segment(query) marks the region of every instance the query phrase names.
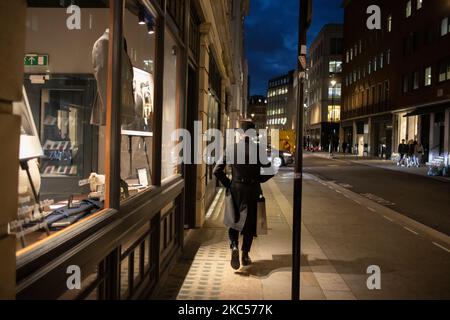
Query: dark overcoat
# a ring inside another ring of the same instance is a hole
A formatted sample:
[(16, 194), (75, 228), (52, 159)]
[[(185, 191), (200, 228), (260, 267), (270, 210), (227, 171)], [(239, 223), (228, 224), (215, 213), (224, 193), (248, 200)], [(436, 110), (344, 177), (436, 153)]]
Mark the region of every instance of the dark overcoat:
[[(227, 151), (224, 156), (215, 167), (214, 172), (215, 175), (225, 188), (229, 189), (232, 195), (236, 209), (235, 214), (240, 214), (246, 212), (247, 216), (242, 234), (256, 236), (257, 234), (257, 206), (258, 200), (262, 193), (261, 184), (268, 181), (274, 176), (274, 172), (267, 158), (266, 147), (254, 142), (248, 137), (235, 144), (233, 154)], [(232, 173), (232, 179), (228, 178), (226, 171), (227, 164), (231, 167)], [(257, 155), (256, 161), (252, 161), (251, 155)], [(241, 153), (245, 149), (245, 160)], [(234, 217), (236, 222), (240, 217)], [(261, 153), (259, 148), (264, 148)]]

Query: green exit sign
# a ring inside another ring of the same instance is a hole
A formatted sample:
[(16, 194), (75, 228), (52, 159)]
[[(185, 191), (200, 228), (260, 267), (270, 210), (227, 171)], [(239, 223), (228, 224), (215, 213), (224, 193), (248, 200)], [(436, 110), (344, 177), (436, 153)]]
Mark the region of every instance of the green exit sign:
[(49, 62), (49, 57), (48, 55), (28, 54), (27, 54), (24, 59), (24, 65), (27, 66), (48, 66)]

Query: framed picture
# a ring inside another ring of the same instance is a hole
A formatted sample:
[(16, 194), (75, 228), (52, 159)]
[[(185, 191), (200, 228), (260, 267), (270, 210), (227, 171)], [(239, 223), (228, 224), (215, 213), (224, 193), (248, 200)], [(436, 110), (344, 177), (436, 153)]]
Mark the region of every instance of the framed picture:
[(147, 168), (140, 168), (142, 169), (137, 169), (138, 177), (139, 184), (144, 187), (148, 187), (149, 185), (148, 172)]

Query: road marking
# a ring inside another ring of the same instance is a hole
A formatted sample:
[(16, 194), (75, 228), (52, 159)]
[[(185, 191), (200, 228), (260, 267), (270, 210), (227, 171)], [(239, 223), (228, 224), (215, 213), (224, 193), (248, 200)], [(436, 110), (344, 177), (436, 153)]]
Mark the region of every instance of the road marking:
[(403, 228), (411, 233), (416, 234), (414, 235), (418, 235), (420, 234), (415, 231), (407, 227), (403, 227)]
[(383, 216), (385, 219), (391, 222), (394, 222), (394, 220), (386, 216)]
[(440, 248), (449, 253), (450, 253), (450, 250), (443, 246), (435, 242), (433, 242), (434, 245)]
[(376, 210), (370, 207), (367, 207), (367, 209), (375, 213), (378, 212)]
[(354, 202), (360, 205), (361, 205), (361, 202), (357, 200), (353, 199)]
[(334, 190), (339, 194), (342, 194), (342, 192), (338, 190)]

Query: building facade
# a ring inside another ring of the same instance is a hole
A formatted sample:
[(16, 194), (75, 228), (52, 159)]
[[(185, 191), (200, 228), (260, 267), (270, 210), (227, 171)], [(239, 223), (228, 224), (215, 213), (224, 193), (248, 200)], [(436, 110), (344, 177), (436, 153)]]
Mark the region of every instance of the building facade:
[[(78, 1), (29, 1), (4, 2), (0, 4), (1, 25), (0, 38), (7, 45), (0, 48), (1, 64), (7, 75), (0, 80), (0, 109), (1, 137), (5, 139), (4, 150), (8, 156), (2, 158), (0, 186), (4, 197), (4, 209), (0, 215), (0, 252), (4, 259), (0, 271), (0, 297), (15, 299), (137, 299), (147, 297), (158, 288), (159, 282), (175, 261), (182, 247), (185, 228), (202, 227), (211, 197), (215, 196), (217, 182), (210, 177), (210, 163), (193, 165), (177, 152), (177, 129), (186, 128), (193, 137), (202, 136), (208, 128), (225, 128), (230, 117), (228, 102), (233, 100), (233, 74), (232, 58), (235, 54), (230, 39), (232, 1), (174, 0), (97, 0), (79, 2), (79, 6), (70, 6)], [(67, 279), (71, 265), (80, 267), (81, 290), (68, 290)], [(201, 141), (192, 151), (202, 152), (207, 145)]]
[[(425, 147), (425, 161), (438, 161), (448, 163), (449, 141), (449, 127), (450, 87), (447, 74), (450, 43), (448, 17), (450, 13), (450, 8), (442, 1), (412, 0), (400, 1), (378, 1), (382, 14), (381, 30), (370, 30), (364, 27), (368, 16), (365, 12), (368, 6), (374, 4), (369, 1), (345, 1), (344, 47), (345, 51), (343, 100), (343, 129), (341, 133), (356, 149), (355, 153), (388, 158), (397, 153), (399, 144), (403, 141), (417, 141)], [(355, 28), (359, 23), (362, 28)]]
[(313, 147), (328, 151), (332, 141), (336, 148), (339, 137), (341, 114), (342, 67), (343, 37), (343, 26), (339, 24), (329, 24), (324, 26), (318, 35), (314, 40), (309, 51), (309, 62), (307, 82), (308, 92), (308, 97), (306, 119), (306, 142), (309, 147)]
[(267, 98), (268, 102), (267, 107), (267, 125), (268, 129), (289, 130), (294, 130), (294, 124), (296, 108), (295, 104), (296, 92), (294, 92), (294, 71), (291, 71), (286, 74), (269, 80), (268, 85), (268, 91)]
[(249, 118), (251, 118), (255, 124), (257, 130), (264, 129), (266, 129), (267, 119), (267, 107), (268, 101), (266, 97), (265, 96), (261, 96), (255, 95), (257, 96), (251, 96), (249, 100), (248, 110)]

